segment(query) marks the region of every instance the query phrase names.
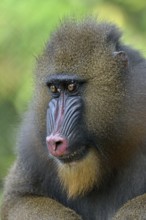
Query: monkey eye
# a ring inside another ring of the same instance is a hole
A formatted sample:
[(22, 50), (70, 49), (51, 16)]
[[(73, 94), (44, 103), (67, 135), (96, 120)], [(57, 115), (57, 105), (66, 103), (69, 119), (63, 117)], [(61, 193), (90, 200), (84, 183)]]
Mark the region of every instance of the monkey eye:
[(51, 84), (50, 86), (49, 84), (49, 88), (52, 93), (58, 93), (58, 89), (55, 85)]
[(77, 87), (78, 86), (74, 83), (70, 83), (69, 85), (68, 83), (67, 90), (70, 92), (72, 92), (76, 91)]

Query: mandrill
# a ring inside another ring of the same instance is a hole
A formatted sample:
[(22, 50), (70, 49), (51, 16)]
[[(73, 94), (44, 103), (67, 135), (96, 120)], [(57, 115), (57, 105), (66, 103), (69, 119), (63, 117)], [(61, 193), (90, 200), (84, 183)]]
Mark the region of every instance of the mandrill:
[(59, 27), (51, 36), (42, 54), (38, 59), (34, 78), (35, 86), (31, 103), (23, 121), (18, 140), (18, 148), (17, 159), (6, 180), (5, 185), (1, 216), (1, 220), (127, 220), (146, 220), (146, 61), (139, 52), (120, 42), (121, 32), (113, 25), (105, 22), (101, 23), (90, 17), (77, 21), (73, 19), (62, 22)]

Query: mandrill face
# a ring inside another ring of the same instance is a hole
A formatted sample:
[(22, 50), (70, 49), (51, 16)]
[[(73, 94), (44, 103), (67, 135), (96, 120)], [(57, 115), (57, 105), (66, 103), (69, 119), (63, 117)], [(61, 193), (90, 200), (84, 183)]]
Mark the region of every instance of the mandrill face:
[[(112, 40), (109, 44), (110, 39), (105, 32), (109, 31), (109, 36), (111, 30), (106, 30), (106, 27), (95, 27), (95, 31), (89, 24), (80, 24), (80, 28), (76, 23), (63, 24), (52, 37), (44, 53), (40, 59), (38, 65), (38, 77), (42, 80), (42, 75), (45, 79), (45, 89), (41, 86), (41, 91), (45, 92), (38, 95), (43, 102), (44, 108), (48, 111), (43, 113), (48, 117), (42, 119), (47, 128), (46, 142), (49, 156), (56, 161), (58, 169), (63, 170), (58, 172), (61, 180), (69, 192), (74, 179), (80, 178), (80, 186), (77, 186), (79, 192), (68, 193), (73, 197), (90, 189), (95, 185), (99, 186), (100, 178), (104, 170), (101, 173), (100, 169), (107, 155), (103, 151), (106, 146), (106, 142), (108, 142), (108, 150), (111, 144), (106, 140), (114, 134), (115, 124), (119, 116), (122, 103), (125, 95), (124, 88), (124, 82), (123, 71), (127, 71), (128, 61), (126, 54), (122, 51), (118, 51)], [(46, 87), (49, 92), (46, 92)], [(90, 167), (89, 170), (85, 168)], [(91, 179), (91, 185), (89, 183)]]
[(88, 143), (87, 137), (84, 136), (86, 131), (83, 125), (83, 115), (84, 103), (81, 94), (82, 87), (85, 82), (78, 79), (77, 76), (71, 75), (62, 75), (52, 75), (47, 82), (52, 98), (48, 105), (47, 116), (47, 133), (48, 135), (46, 139), (48, 149), (50, 154), (65, 163), (69, 163), (80, 159), (84, 157), (88, 151), (88, 147), (87, 143)]

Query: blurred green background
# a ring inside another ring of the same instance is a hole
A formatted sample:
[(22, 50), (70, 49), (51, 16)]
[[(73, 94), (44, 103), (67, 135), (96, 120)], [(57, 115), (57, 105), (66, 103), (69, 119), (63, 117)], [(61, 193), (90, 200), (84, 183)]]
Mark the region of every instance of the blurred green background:
[(146, 47), (145, 43), (146, 33), (146, 0), (85, 0), (32, 0), (1, 0), (0, 3), (0, 195), (1, 195), (4, 177), (7, 173), (10, 166), (15, 158), (15, 152), (16, 134), (19, 129), (20, 122), (23, 116), (23, 112), (27, 109), (28, 100), (30, 100), (32, 92), (32, 74), (35, 63), (35, 58), (40, 52), (49, 36), (50, 33), (64, 16), (74, 15), (78, 17), (80, 16), (93, 14), (101, 19), (105, 19), (116, 23), (124, 32), (124, 36), (122, 40), (128, 44), (132, 45), (140, 50), (146, 56)]

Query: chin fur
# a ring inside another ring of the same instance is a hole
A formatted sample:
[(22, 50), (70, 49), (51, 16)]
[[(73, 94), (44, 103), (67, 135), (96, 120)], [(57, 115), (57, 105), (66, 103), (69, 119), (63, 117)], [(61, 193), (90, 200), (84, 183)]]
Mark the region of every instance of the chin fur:
[(63, 187), (67, 192), (68, 198), (74, 198), (80, 196), (82, 196), (88, 192), (91, 191), (94, 186), (98, 186), (100, 182), (101, 178), (101, 167), (99, 155), (95, 149), (91, 148), (86, 156), (80, 160), (74, 162), (68, 163), (63, 163), (59, 162), (58, 165), (58, 173), (61, 183)]

